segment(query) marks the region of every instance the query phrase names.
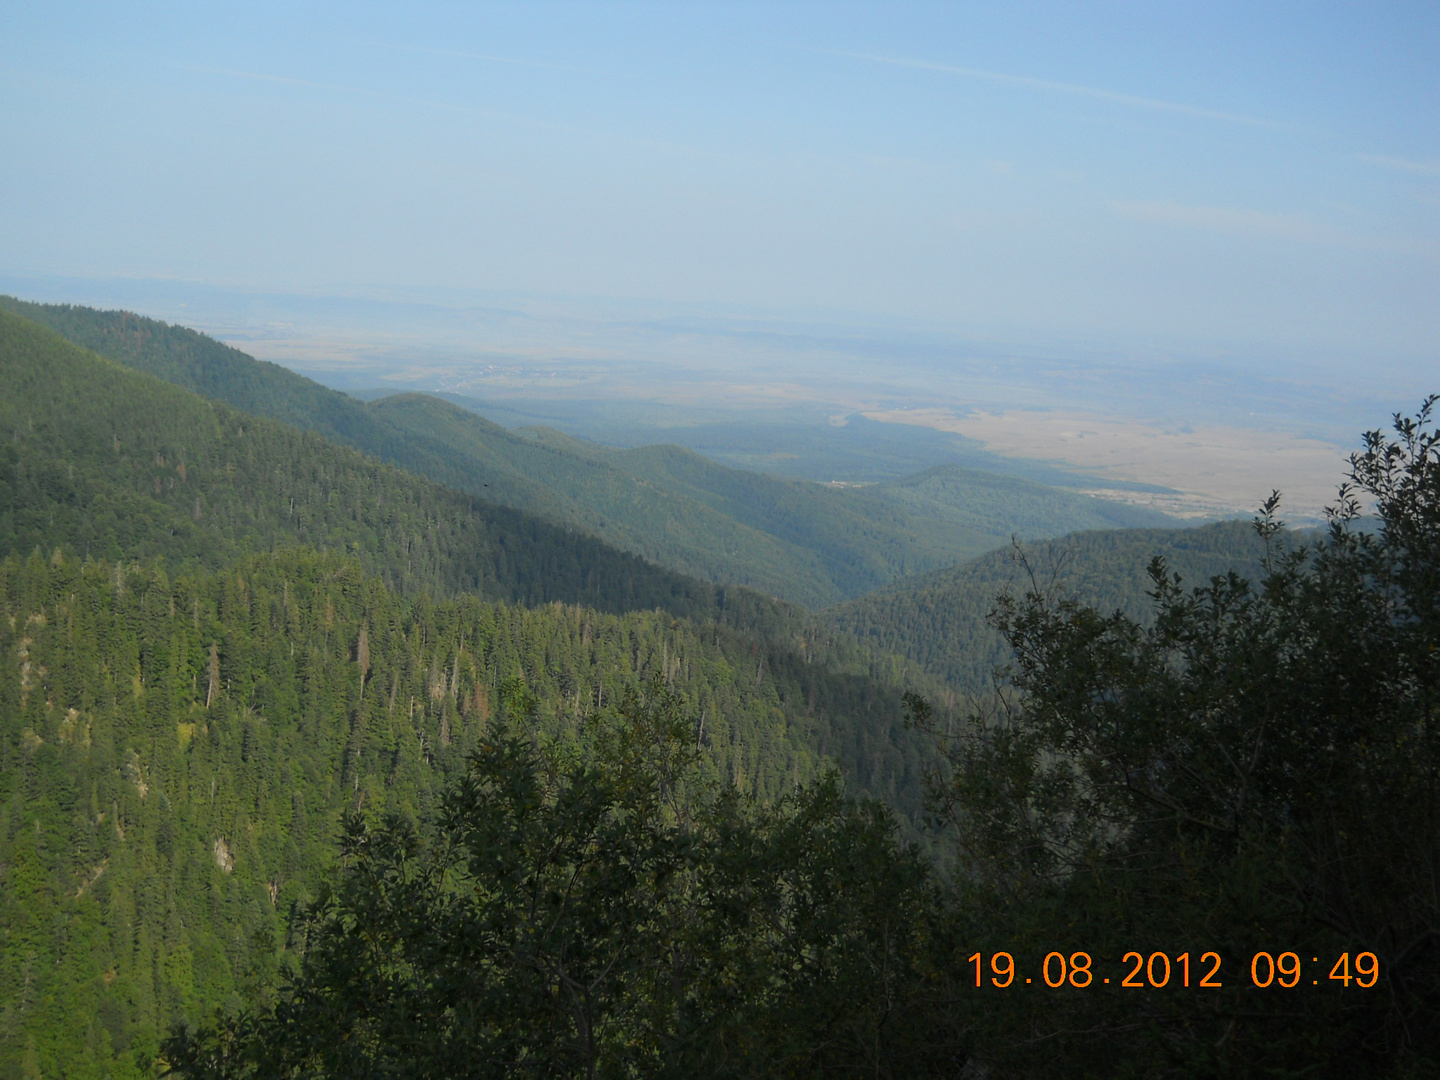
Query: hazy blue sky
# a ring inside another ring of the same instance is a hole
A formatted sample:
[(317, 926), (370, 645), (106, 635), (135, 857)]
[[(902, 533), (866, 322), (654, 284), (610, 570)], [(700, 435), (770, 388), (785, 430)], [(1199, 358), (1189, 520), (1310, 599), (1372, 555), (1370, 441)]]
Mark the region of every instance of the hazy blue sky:
[(885, 5), (76, 4), (5, 2), (0, 50), (0, 275), (169, 277), (236, 287), (311, 291), (458, 288), (760, 307), (782, 314), (904, 321), (954, 329), (1354, 355), (1356, 365), (1437, 357), (1440, 322), (1440, 4), (1200, 3)]

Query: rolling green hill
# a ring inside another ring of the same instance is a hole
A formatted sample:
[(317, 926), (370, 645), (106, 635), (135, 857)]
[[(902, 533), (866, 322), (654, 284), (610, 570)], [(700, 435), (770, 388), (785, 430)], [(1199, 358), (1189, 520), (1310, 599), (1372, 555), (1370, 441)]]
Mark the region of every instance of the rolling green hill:
[(812, 607), (844, 596), (835, 583), (837, 570), (821, 555), (707, 504), (677, 485), (666, 485), (626, 468), (603, 452), (551, 432), (538, 438), (511, 432), (457, 406), (428, 395), (406, 394), (381, 399), (368, 407), (399, 430), (443, 442), (454, 461), (465, 461), (471, 477), (469, 491), (482, 482), (484, 495), (504, 504), (524, 507), (593, 534), (676, 570), (711, 580), (741, 583)]
[[(65, 546), (85, 557), (143, 560), (164, 556), (172, 567), (223, 565), (243, 553), (297, 543), (356, 553), (369, 569), (403, 592), (429, 589), (444, 596), (463, 590), (531, 604), (560, 600), (615, 611), (659, 606), (677, 615), (716, 616), (728, 595), (547, 521), (443, 488), (316, 435), (244, 413), (99, 358), (29, 321), (0, 311), (0, 429), (7, 433), (0, 457), (0, 554)], [(772, 602), (751, 598), (762, 607), (780, 611)], [(748, 603), (733, 589), (729, 601)]]
[(870, 489), (887, 502), (955, 528), (972, 531), (990, 548), (1009, 541), (1012, 536), (1021, 540), (1040, 540), (1088, 530), (1177, 527), (1178, 522), (1162, 513), (1142, 507), (1075, 493), (1026, 479), (941, 464), (906, 477), (881, 483)]
[(994, 668), (1009, 658), (1001, 637), (987, 621), (999, 594), (1009, 592), (1017, 596), (1034, 587), (1107, 611), (1121, 610), (1133, 618), (1145, 619), (1152, 610), (1147, 566), (1157, 554), (1190, 585), (1199, 585), (1232, 569), (1254, 581), (1260, 577), (1264, 546), (1248, 522), (1225, 522), (1193, 529), (1171, 530), (1135, 529), (1083, 532), (1045, 542), (1022, 545), (1023, 564), (1012, 550), (995, 551), (948, 569), (921, 576), (827, 610), (823, 617), (830, 629), (849, 634), (878, 651), (903, 656), (962, 693), (981, 694), (989, 689)]
[(405, 393), (366, 404), (190, 330), (129, 314), (0, 298), (0, 305), (50, 327), (80, 345), (240, 409), (311, 430), (456, 489), (587, 532), (683, 574), (752, 587), (814, 608), (857, 596), (896, 579), (944, 566), (1004, 544), (1013, 533), (1030, 539), (1086, 528), (1166, 525), (1165, 516), (1045, 486), (947, 466), (885, 485), (843, 488), (730, 468), (673, 445), (614, 450), (539, 428), (512, 432), (439, 398)]

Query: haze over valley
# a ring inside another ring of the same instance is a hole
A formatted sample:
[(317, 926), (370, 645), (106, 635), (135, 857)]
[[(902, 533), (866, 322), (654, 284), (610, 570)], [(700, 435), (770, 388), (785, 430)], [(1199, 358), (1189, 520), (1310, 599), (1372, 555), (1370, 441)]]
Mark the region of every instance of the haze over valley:
[[(791, 322), (763, 310), (718, 317), (667, 305), (507, 296), (436, 297), (426, 301), (255, 293), (147, 280), (0, 280), (12, 292), (137, 310), (200, 329), (237, 347), (364, 398), (411, 390), (445, 396), (507, 427), (547, 426), (610, 446), (672, 441), (728, 464), (827, 482), (867, 483), (950, 461), (1053, 483), (1189, 519), (1250, 515), (1274, 487), (1284, 492), (1287, 515), (1302, 523), (1322, 520), (1361, 426), (1423, 394), (1424, 371), (1394, 371), (1361, 385), (1343, 371), (1308, 370), (1292, 362), (1081, 348), (1074, 343), (978, 342), (952, 332), (892, 325)], [(895, 459), (895, 443), (909, 443), (909, 450)]]

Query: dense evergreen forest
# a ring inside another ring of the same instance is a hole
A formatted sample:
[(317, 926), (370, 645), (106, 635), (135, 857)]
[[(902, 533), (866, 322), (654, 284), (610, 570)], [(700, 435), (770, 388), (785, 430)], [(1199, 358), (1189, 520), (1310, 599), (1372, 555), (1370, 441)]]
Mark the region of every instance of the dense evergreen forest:
[[(559, 603), (530, 609), (468, 598), (447, 603), (402, 599), (350, 559), (295, 550), (242, 559), (221, 573), (169, 577), (161, 570), (55, 555), (0, 562), (0, 651), (12, 660), (0, 670), (0, 864), (6, 867), (0, 1009), (9, 1045), (67, 1076), (133, 1050), (152, 1055), (166, 1025), (251, 999), (272, 984), (285, 945), (285, 914), (311, 899), (330, 868), (342, 808), (432, 817), (444, 782), (457, 776), (489, 725), (514, 719), (546, 744), (580, 746), (594, 722), (652, 684), (679, 696), (695, 719), (688, 738), (702, 750), (702, 776), (769, 800), (815, 778), (828, 740), (826, 713), (857, 707), (821, 672), (802, 683), (762, 672), (747, 643), (653, 611), (611, 615)], [(88, 1016), (82, 1038), (70, 1026)], [(898, 696), (882, 704), (898, 716)]]
[(981, 694), (991, 685), (993, 672), (1011, 656), (1007, 642), (990, 617), (1001, 594), (1020, 595), (1033, 591), (1057, 597), (1064, 596), (1107, 612), (1120, 611), (1133, 618), (1145, 618), (1153, 609), (1153, 585), (1145, 569), (1156, 555), (1187, 582), (1198, 584), (1233, 570), (1254, 581), (1260, 575), (1265, 548), (1250, 523), (1225, 522), (1186, 530), (1134, 530), (1084, 532), (1048, 541), (1013, 546), (940, 571), (920, 576), (826, 610), (824, 620), (834, 631), (849, 634), (881, 651), (906, 657), (962, 693)]
[(946, 466), (895, 483), (859, 488), (838, 488), (722, 466), (674, 445), (615, 450), (539, 428), (512, 432), (436, 397), (402, 393), (368, 405), (190, 330), (125, 312), (29, 303), (0, 296), (0, 307), (50, 327), (76, 344), (242, 411), (283, 421), (454, 488), (588, 533), (681, 573), (712, 581), (745, 585), (813, 607), (859, 595), (899, 577), (934, 569), (1006, 543), (1012, 534), (1033, 539), (1087, 529), (1168, 524), (1164, 515), (1029, 482)]
[(830, 637), (801, 611), (745, 591), (688, 580), (590, 538), (441, 488), (318, 436), (237, 411), (100, 359), (23, 320), (0, 313), (0, 420), (6, 433), (0, 524), (5, 629), (3, 838), (0, 843), (6, 913), (3, 1068), (21, 1075), (96, 1075), (151, 1059), (166, 1026), (250, 999), (277, 976), (274, 955), (285, 954), (283, 917), (333, 869), (341, 808), (356, 805), (426, 816), (490, 717), (512, 716), (554, 745), (583, 746), (584, 725), (653, 682), (693, 706), (706, 779), (769, 801), (839, 764), (853, 789), (884, 797), (914, 818), (920, 810), (920, 740), (903, 729), (897, 666)]
[[(418, 397), (365, 406), (176, 327), (72, 308), (43, 308), (47, 320), (123, 359), (111, 362), (23, 317), (0, 316), (0, 1077), (979, 1076), (1428, 1076), (1440, 1068), (1439, 743), (1440, 432), (1432, 409), (1367, 438), (1328, 532), (1289, 535), (1269, 505), (1253, 525), (1086, 532), (983, 556), (820, 612), (664, 568), (550, 519), (442, 485), (479, 420)], [(745, 475), (666, 448), (566, 449), (564, 435), (507, 433), (521, 479), (548, 490), (522, 446), (548, 446), (806, 550), (829, 543), (810, 514), (789, 518)], [(967, 529), (966, 478), (942, 467), (899, 484)], [(877, 547), (869, 541), (820, 557), (830, 569)], [(631, 524), (660, 521), (642, 500)]]
[[(948, 768), (931, 773), (929, 809), (958, 860), (947, 877), (901, 842), (884, 807), (847, 803), (824, 781), (772, 803), (746, 801), (697, 775), (691, 711), (661, 692), (628, 700), (585, 755), (559, 760), (513, 728), (496, 725), (446, 792), (432, 828), (347, 814), (338, 886), (298, 915), (303, 954), (275, 998), (171, 1034), (163, 1053), (183, 1077), (772, 1076), (1430, 1076), (1440, 1065), (1440, 917), (1434, 902), (1440, 841), (1435, 703), (1440, 685), (1440, 437), (1430, 402), (1390, 440), (1372, 432), (1328, 533), (1303, 546), (1284, 541), (1272, 502), (1255, 522), (1263, 559), (1256, 587), (1233, 572), (1187, 590), (1159, 557), (1150, 562), (1151, 608), (1144, 621), (1034, 589), (997, 605), (996, 625), (1014, 654), (1002, 706), (951, 722), (916, 694), (906, 700), (912, 724), (940, 739)], [(1376, 498), (1379, 528), (1359, 528), (1360, 493)]]

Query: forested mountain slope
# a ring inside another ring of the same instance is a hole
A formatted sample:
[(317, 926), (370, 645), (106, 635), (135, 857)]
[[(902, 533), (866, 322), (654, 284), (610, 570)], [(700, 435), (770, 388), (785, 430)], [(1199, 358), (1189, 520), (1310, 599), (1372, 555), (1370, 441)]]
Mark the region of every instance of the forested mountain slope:
[[(829, 632), (802, 610), (743, 589), (718, 587), (661, 569), (601, 542), (509, 509), (469, 498), (287, 425), (240, 413), (75, 347), (33, 323), (0, 312), (0, 429), (11, 434), (0, 453), (0, 555), (64, 550), (83, 557), (149, 563), (160, 558), (170, 573), (224, 567), (243, 555), (299, 544), (349, 554), (400, 594), (473, 595), (534, 606), (559, 601), (611, 612), (658, 609), (744, 638), (758, 669), (831, 670), (855, 681), (855, 699), (885, 695), (898, 680), (900, 665)], [(883, 710), (856, 725), (881, 724), (869, 734), (839, 732), (835, 749), (824, 748), (869, 790), (895, 798), (905, 785), (876, 747), (851, 753), (839, 748), (848, 739), (887, 738), (894, 716)]]
[(0, 427), (7, 435), (0, 451), (0, 554), (64, 546), (85, 557), (144, 560), (163, 555), (172, 566), (220, 566), (243, 553), (296, 543), (356, 553), (368, 569), (404, 593), (424, 588), (443, 595), (465, 590), (531, 604), (560, 600), (612, 611), (659, 607), (680, 615), (713, 618), (726, 602), (762, 608), (778, 619), (783, 609), (762, 598), (728, 594), (522, 512), (477, 501), (315, 435), (206, 400), (147, 375), (107, 362), (28, 321), (0, 311)]
[[(403, 394), (380, 399), (368, 406), (376, 415), (418, 438), (433, 438), (445, 445), (452, 461), (467, 463), (469, 490), (482, 483), (485, 497), (548, 515), (665, 565), (699, 577), (748, 585), (797, 602), (819, 607), (861, 590), (860, 581), (875, 580), (875, 574), (857, 576), (823, 550), (813, 550), (722, 505), (714, 505), (693, 491), (634, 471), (600, 449), (549, 432), (542, 439), (512, 432), (460, 407), (429, 395)], [(801, 483), (743, 474), (772, 485), (800, 489)], [(889, 580), (879, 556), (879, 581)]]
[(342, 808), (424, 815), (486, 725), (508, 717), (566, 752), (584, 752), (586, 721), (658, 679), (686, 701), (708, 772), (721, 783), (767, 800), (837, 764), (851, 792), (882, 797), (912, 821), (919, 812), (921, 743), (903, 727), (897, 667), (825, 632), (800, 611), (753, 594), (685, 579), (593, 539), (445, 489), (318, 436), (240, 412), (95, 356), (20, 318), (0, 313), (0, 654), (0, 884), (0, 1069), (6, 1074), (135, 1076), (153, 1060), (159, 1034), (175, 1021), (259, 1001), (292, 955), (284, 919), (330, 869)]
[(721, 466), (680, 447), (660, 446), (618, 451), (541, 430), (512, 432), (434, 397), (400, 394), (368, 405), (189, 330), (129, 314), (0, 298), (0, 306), (44, 323), (78, 344), (238, 408), (309, 429), (455, 488), (598, 535), (615, 545), (689, 575), (748, 586), (816, 607), (853, 597), (903, 576), (937, 568), (1005, 543), (1013, 533), (1027, 538), (1056, 535), (1076, 529), (1165, 524), (1163, 515), (1028, 482), (1017, 482), (950, 467), (876, 487), (840, 488)]
[(1158, 511), (1097, 497), (1081, 495), (1035, 481), (947, 464), (936, 466), (900, 479), (883, 482), (870, 489), (889, 503), (954, 527), (970, 530), (985, 537), (989, 548), (998, 540), (1007, 545), (1012, 536), (1022, 540), (1048, 539), (1076, 532), (1108, 529), (1177, 527), (1181, 523)]
[(1056, 535), (1078, 529), (1171, 524), (1166, 515), (1012, 478), (943, 466), (900, 481), (864, 487), (838, 487), (724, 466), (677, 445), (617, 449), (586, 442), (543, 427), (511, 432), (434, 396), (407, 394), (377, 399), (370, 408), (421, 438), (436, 438), (473, 461), (485, 461), (496, 477), (486, 494), (553, 515), (671, 567), (712, 579), (742, 582), (815, 607), (858, 595), (902, 577), (937, 568), (1006, 543), (1013, 533), (1028, 538)]
[(1120, 610), (1135, 619), (1146, 619), (1153, 610), (1147, 566), (1157, 554), (1192, 587), (1232, 570), (1254, 581), (1260, 577), (1265, 547), (1249, 522), (1225, 522), (1192, 529), (1145, 530), (1141, 529), (1083, 532), (1046, 542), (1021, 545), (1022, 560), (1014, 549), (995, 551), (954, 567), (922, 576), (825, 611), (826, 624), (880, 651), (902, 655), (966, 694), (988, 690), (994, 667), (1009, 657), (1001, 637), (987, 619), (1001, 592), (1019, 596), (1033, 588), (1108, 611)]
[(556, 603), (531, 610), (469, 597), (446, 603), (402, 598), (355, 560), (294, 549), (242, 559), (225, 570), (170, 577), (163, 570), (37, 554), (0, 562), (0, 817), (0, 1027), (10, 1076), (28, 1054), (48, 1076), (114, 1068), (112, 1053), (144, 1060), (170, 1022), (261, 999), (286, 959), (286, 914), (311, 897), (332, 866), (342, 808), (424, 817), (486, 727), (510, 719), (556, 747), (584, 747), (588, 720), (656, 681), (684, 699), (707, 773), (725, 785), (771, 799), (814, 777), (827, 756), (848, 761), (914, 810), (919, 764), (891, 738), (901, 713), (898, 692), (810, 665), (769, 661), (751, 640), (652, 611), (613, 615)]

